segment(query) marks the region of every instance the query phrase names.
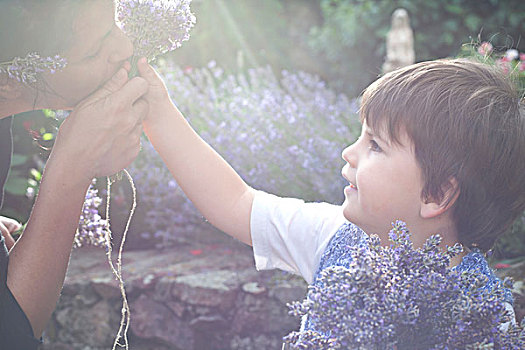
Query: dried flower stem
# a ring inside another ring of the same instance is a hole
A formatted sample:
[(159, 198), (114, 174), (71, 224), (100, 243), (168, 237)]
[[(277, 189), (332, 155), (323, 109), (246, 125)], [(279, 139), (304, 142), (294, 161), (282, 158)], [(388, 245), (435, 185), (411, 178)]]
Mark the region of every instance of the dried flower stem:
[[(107, 244), (107, 252), (108, 262), (114, 275), (117, 278), (123, 302), (121, 310), (121, 320), (118, 332), (112, 348), (114, 350), (118, 347), (125, 347), (125, 349), (129, 349), (129, 345), (127, 335), (129, 329), (130, 319), (130, 310), (124, 285), (122, 274), (122, 256), (123, 248), (125, 243), (131, 220), (134, 214), (136, 207), (136, 189), (132, 178), (128, 171), (124, 169), (122, 172), (125, 174), (130, 184), (132, 191), (132, 205), (130, 212), (122, 237), (118, 253), (116, 267), (113, 263), (112, 256), (111, 233), (110, 229), (107, 230), (106, 240)], [(108, 176), (107, 182), (106, 219), (110, 225), (109, 215), (110, 201), (111, 186), (114, 181)], [(122, 339), (124, 340), (124, 345), (119, 342)]]

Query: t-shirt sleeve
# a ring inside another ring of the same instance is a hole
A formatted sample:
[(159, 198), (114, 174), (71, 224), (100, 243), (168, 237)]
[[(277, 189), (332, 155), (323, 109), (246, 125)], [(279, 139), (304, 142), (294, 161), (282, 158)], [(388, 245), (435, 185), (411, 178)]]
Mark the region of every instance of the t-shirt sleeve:
[(322, 254), (330, 239), (340, 226), (346, 222), (342, 212), (342, 207), (326, 203), (306, 203), (300, 199), (290, 198), (281, 198), (258, 190), (255, 196), (252, 207), (250, 226), (255, 262), (257, 270), (275, 269), (275, 268), (301, 275), (308, 283), (312, 282)]

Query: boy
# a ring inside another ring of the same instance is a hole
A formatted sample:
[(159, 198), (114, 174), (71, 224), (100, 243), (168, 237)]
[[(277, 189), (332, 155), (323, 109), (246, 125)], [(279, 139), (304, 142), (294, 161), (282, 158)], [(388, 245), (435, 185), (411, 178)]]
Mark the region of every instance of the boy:
[[(151, 84), (146, 98), (151, 108), (143, 128), (180, 186), (201, 212), (213, 225), (253, 247), (257, 269), (279, 268), (301, 274), (308, 283), (313, 283), (324, 251), (338, 253), (333, 244), (340, 235), (348, 235), (346, 243), (356, 242), (362, 230), (369, 234), (378, 234), (384, 244), (388, 244), (387, 236), (392, 222), (398, 219), (407, 222), (415, 246), (419, 248), (430, 235), (438, 233), (443, 237), (443, 246), (461, 243), (474, 254), (490, 249), (497, 237), (504, 233), (525, 208), (525, 117), (520, 110), (518, 93), (511, 83), (494, 68), (465, 60), (443, 60), (419, 63), (387, 74), (368, 87), (363, 94), (360, 116), (363, 125), (360, 139), (343, 151), (343, 159), (347, 162), (341, 173), (350, 183), (345, 189), (345, 201), (341, 206), (319, 203), (305, 203), (299, 199), (281, 198), (250, 188), (221, 157), (196, 134), (171, 102), (162, 82), (144, 59), (138, 63), (140, 74)], [(476, 269), (489, 275), (489, 284), (497, 282), (484, 259), (474, 267), (460, 255), (451, 263), (463, 269)]]

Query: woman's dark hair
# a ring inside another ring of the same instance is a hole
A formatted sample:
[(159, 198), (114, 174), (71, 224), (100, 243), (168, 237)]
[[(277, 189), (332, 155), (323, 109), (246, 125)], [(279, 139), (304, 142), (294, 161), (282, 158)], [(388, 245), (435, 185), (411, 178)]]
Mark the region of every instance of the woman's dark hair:
[(78, 7), (83, 2), (80, 0), (0, 0), (0, 62), (8, 61), (16, 57), (24, 57), (30, 52), (37, 52), (42, 56), (54, 55), (63, 51), (70, 46), (72, 38), (72, 24), (77, 14)]

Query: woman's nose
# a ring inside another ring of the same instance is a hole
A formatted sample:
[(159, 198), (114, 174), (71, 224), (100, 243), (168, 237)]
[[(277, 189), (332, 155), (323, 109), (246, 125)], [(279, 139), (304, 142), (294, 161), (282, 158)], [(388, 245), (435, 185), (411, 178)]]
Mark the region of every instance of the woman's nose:
[(133, 45), (129, 37), (124, 34), (120, 28), (116, 28), (115, 31), (116, 31), (113, 52), (109, 57), (109, 63), (120, 63), (130, 58), (133, 54)]

